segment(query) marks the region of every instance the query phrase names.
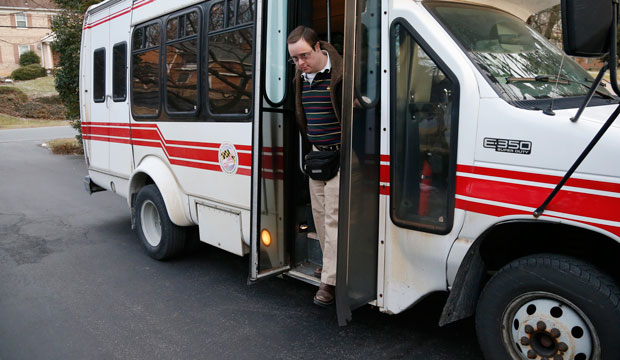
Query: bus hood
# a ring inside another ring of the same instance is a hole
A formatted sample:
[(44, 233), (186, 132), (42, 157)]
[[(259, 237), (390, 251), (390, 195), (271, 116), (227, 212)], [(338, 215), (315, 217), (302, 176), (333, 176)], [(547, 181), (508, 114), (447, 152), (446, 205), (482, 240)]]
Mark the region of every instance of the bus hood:
[[(618, 105), (614, 104), (613, 105), (597, 106), (587, 107), (578, 121), (589, 121), (597, 123), (602, 125), (606, 122)], [(576, 108), (566, 112), (568, 113), (570, 118), (574, 117), (577, 112)], [(620, 129), (620, 117), (615, 120), (612, 126)]]
[(494, 7), (510, 13), (520, 18), (525, 21), (531, 15), (559, 4), (561, 0), (478, 0), (464, 1), (454, 0), (450, 2), (484, 5)]

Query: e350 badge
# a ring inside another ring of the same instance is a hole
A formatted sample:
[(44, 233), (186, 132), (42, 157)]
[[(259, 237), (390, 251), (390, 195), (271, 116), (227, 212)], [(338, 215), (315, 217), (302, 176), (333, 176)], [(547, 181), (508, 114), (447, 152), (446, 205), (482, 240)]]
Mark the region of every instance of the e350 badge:
[(526, 155), (530, 155), (532, 150), (532, 142), (528, 141), (511, 139), (487, 138), (484, 138), (483, 144), (484, 148), (496, 149), (494, 151), (501, 152), (519, 154)]
[(238, 167), (238, 158), (236, 149), (233, 144), (226, 143), (222, 143), (219, 149), (219, 164), (223, 172), (227, 174), (236, 174)]

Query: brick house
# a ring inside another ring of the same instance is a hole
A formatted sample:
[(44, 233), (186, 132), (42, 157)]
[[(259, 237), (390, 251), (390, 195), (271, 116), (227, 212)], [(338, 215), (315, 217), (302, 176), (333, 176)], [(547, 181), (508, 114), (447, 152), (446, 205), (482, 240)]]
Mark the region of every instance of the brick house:
[(589, 71), (596, 71), (600, 70), (605, 63), (599, 58), (574, 58), (577, 62), (580, 65), (585, 69)]
[(0, 0), (0, 76), (6, 76), (19, 67), (19, 56), (25, 52), (31, 50), (41, 57), (41, 65), (48, 69), (54, 68), (53, 55), (49, 44), (53, 39), (51, 24), (52, 17), (59, 13), (53, 0)]

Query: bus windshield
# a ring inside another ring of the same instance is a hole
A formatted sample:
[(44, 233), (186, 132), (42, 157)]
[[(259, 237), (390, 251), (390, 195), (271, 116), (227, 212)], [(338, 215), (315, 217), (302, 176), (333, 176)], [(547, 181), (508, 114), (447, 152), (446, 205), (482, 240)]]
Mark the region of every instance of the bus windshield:
[[(518, 18), (499, 10), (481, 6), (440, 2), (430, 2), (425, 5), (461, 45), (471, 59), (505, 99), (509, 101), (517, 101), (582, 96), (586, 95), (593, 82), (593, 77), (580, 66), (552, 44)], [(606, 97), (612, 96), (602, 87), (598, 87), (597, 94)]]

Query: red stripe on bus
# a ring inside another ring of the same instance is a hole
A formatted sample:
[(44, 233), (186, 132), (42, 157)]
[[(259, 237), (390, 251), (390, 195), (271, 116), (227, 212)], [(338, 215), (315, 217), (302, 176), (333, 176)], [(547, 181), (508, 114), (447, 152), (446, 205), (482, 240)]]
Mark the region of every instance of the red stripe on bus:
[(166, 146), (166, 151), (170, 157), (183, 158), (189, 160), (196, 160), (205, 161), (218, 162), (218, 150), (210, 150), (194, 149), (172, 146)]
[(279, 172), (275, 173), (271, 172), (263, 171), (261, 177), (265, 179), (278, 180), (283, 180), (284, 178), (284, 174)]
[(180, 145), (189, 146), (202, 147), (218, 149), (222, 145), (220, 144), (215, 143), (195, 142), (190, 141), (172, 140), (166, 140), (166, 144), (171, 145)]
[[(501, 217), (513, 215), (532, 215), (532, 213), (530, 212), (493, 205), (474, 202), (461, 199), (455, 199), (455, 207), (463, 210), (490, 216)], [(550, 217), (574, 221), (602, 229), (611, 233), (617, 236), (620, 236), (620, 228), (613, 226), (598, 224), (586, 221), (574, 220), (562, 217), (550, 216)], [(547, 213), (545, 216), (549, 216)]]
[(276, 156), (267, 155), (263, 155), (262, 160), (262, 168), (265, 169), (273, 169), (274, 171), (279, 170), (283, 170), (284, 168), (284, 158), (285, 157), (276, 155)]
[[(500, 177), (512, 179), (552, 184), (556, 184), (563, 178), (560, 176), (548, 175), (528, 172), (524, 172), (491, 168), (475, 166), (461, 165), (457, 165), (457, 171), (467, 173), (488, 176)], [(600, 181), (572, 178), (567, 181), (566, 186), (576, 187), (595, 190), (615, 192), (620, 193), (620, 184)]]
[(380, 182), (385, 183), (389, 183), (390, 181), (390, 166), (388, 165), (380, 165)]
[(96, 122), (83, 122), (81, 123), (82, 127), (89, 126), (105, 126), (124, 127), (129, 127), (129, 123), (114, 123)]
[(186, 167), (197, 168), (214, 171), (222, 172), (221, 168), (220, 168), (219, 164), (214, 164), (202, 163), (184, 160), (173, 159), (169, 159), (170, 164), (175, 165)]
[(98, 136), (84, 135), (83, 134), (83, 139), (88, 140), (98, 141), (109, 142), (125, 144), (130, 144), (130, 140), (128, 139), (121, 139)]
[[(525, 172), (492, 168), (459, 164), (456, 171), (460, 172), (486, 176), (490, 176), (518, 180), (537, 182), (556, 185), (562, 178), (561, 176), (549, 175), (529, 172)], [(570, 186), (575, 187), (594, 190), (614, 192), (620, 193), (620, 183), (607, 182), (575, 178), (573, 177), (567, 181), (566, 186)], [(380, 161), (385, 162), (390, 162), (390, 155), (380, 155)], [(389, 174), (389, 165), (382, 165), (388, 167)]]
[(238, 174), (246, 176), (251, 176), (251, 169), (245, 168), (238, 168), (236, 174)]
[(131, 125), (127, 125), (133, 128), (152, 128), (156, 129), (159, 127), (155, 124), (146, 124), (132, 123)]
[[(553, 189), (504, 182), (458, 176), (456, 184), (456, 194), (481, 199), (535, 208), (541, 205)], [(547, 210), (587, 217), (616, 221), (620, 221), (620, 214), (617, 210), (620, 206), (620, 199), (612, 197), (571, 191), (561, 190), (549, 205)]]
[(132, 144), (136, 146), (141, 146), (150, 147), (161, 148), (161, 145), (157, 142), (142, 141), (140, 140), (132, 139)]
[(513, 215), (530, 215), (533, 213), (520, 210), (487, 204), (479, 203), (456, 198), (455, 201), (455, 207), (463, 210), (498, 217)]
[(83, 30), (91, 29), (102, 24), (110, 21), (121, 16), (128, 14), (133, 10), (135, 10), (141, 7), (154, 2), (156, 0), (146, 0), (136, 3), (129, 7), (120, 10), (101, 19), (92, 22), (87, 24), (83, 28)]
[(123, 12), (110, 17), (99, 20), (95, 22), (90, 25), (85, 26), (83, 30), (85, 30), (93, 28), (104, 23), (112, 20), (119, 17), (127, 14), (131, 12), (131, 9), (125, 9)]
[(157, 140), (161, 141), (162, 140), (159, 134), (156, 130), (157, 129), (133, 129), (132, 132), (132, 138), (135, 140)]
[[(162, 149), (171, 164), (217, 171), (221, 171), (220, 165), (206, 164), (195, 161), (211, 161), (217, 164), (220, 144), (216, 143), (195, 142), (176, 140), (166, 140), (156, 124), (131, 124), (131, 129), (129, 123), (83, 122), (82, 127), (84, 139), (88, 140), (123, 143)], [(273, 170), (274, 164), (279, 170), (284, 168), (284, 156), (277, 154), (285, 151), (283, 147), (273, 146), (275, 147), (263, 147), (263, 151), (271, 155), (263, 155), (263, 168)], [(252, 146), (246, 145), (234, 145), (237, 150), (247, 152), (237, 152), (239, 166), (252, 167)], [(251, 170), (247, 168), (240, 168), (236, 173), (242, 175), (251, 175)], [(284, 175), (275, 171), (275, 175), (269, 175), (269, 178), (283, 179)], [(203, 147), (203, 149), (189, 148), (183, 146)], [(109, 136), (125, 137), (127, 139), (117, 139)], [(182, 158), (184, 159), (170, 159), (170, 157)], [(108, 135), (106, 136), (92, 136), (94, 135)]]
[(284, 147), (279, 147), (275, 146), (273, 147), (269, 147), (265, 146), (264, 148), (263, 146), (263, 152), (280, 153), (284, 152)]
[(83, 134), (96, 135), (105, 135), (119, 137), (123, 137), (130, 138), (130, 128), (114, 128), (92, 127), (87, 127), (82, 129)]
[[(161, 143), (161, 147), (172, 157), (181, 157), (190, 160), (197, 160), (218, 162), (219, 144), (212, 144), (214, 148), (212, 149), (199, 149), (175, 146), (170, 144), (177, 143), (177, 141), (169, 141), (164, 139), (159, 132), (154, 129), (135, 129), (133, 132), (133, 139), (144, 140), (157, 140)], [(247, 153), (237, 153), (239, 164), (243, 166), (251, 166), (252, 160), (251, 154)]]

